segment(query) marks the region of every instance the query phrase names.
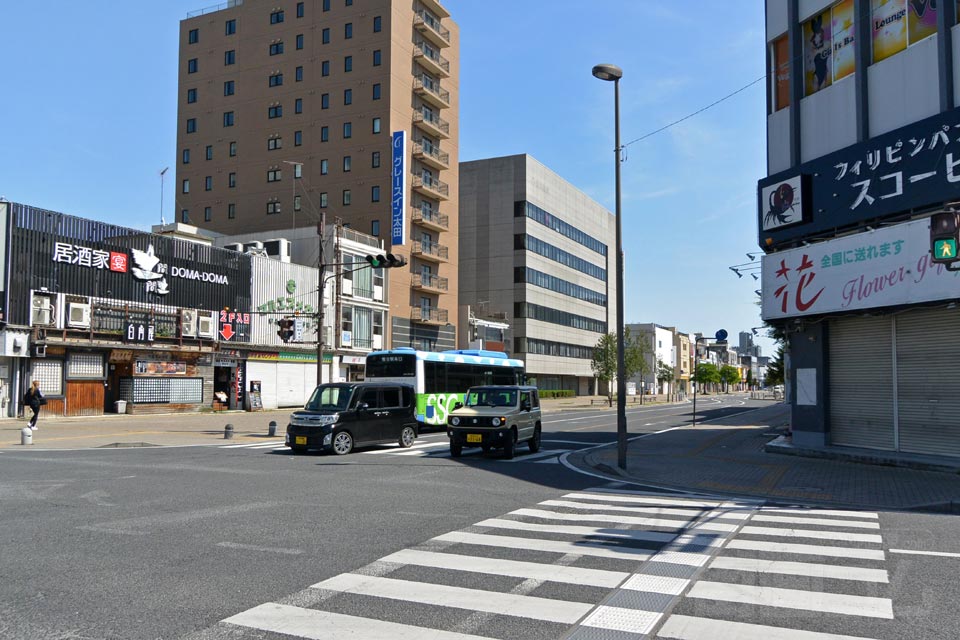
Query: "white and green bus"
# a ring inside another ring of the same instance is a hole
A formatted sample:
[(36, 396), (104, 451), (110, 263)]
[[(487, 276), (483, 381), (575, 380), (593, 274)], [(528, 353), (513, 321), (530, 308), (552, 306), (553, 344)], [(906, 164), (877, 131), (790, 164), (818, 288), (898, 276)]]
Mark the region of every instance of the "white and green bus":
[(524, 363), (520, 360), (508, 358), (504, 352), (480, 350), (454, 350), (439, 352), (425, 352), (406, 347), (372, 352), (367, 355), (365, 365), (365, 381), (398, 382), (412, 385), (417, 395), (417, 419), (421, 426), (441, 427), (446, 425), (447, 415), (457, 402), (463, 402), (467, 390), (472, 386), (487, 385), (518, 385), (524, 383)]

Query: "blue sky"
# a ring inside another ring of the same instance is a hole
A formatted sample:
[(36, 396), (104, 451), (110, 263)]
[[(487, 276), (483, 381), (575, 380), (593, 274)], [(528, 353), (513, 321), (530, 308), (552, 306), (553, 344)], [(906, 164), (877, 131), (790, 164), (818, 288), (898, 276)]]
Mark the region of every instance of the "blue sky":
[[(445, 0), (461, 30), (461, 161), (527, 152), (612, 211), (614, 207), (613, 85), (591, 77), (592, 65), (607, 61), (621, 66), (621, 139), (626, 144), (763, 76), (764, 68), (763, 3), (759, 0), (669, 2), (649, 0)], [(190, 11), (215, 3), (202, 0), (47, 2), (0, 2), (6, 54), (0, 60), (4, 91), (0, 104), (3, 150), (0, 156), (0, 195), (14, 201), (139, 228), (160, 222), (160, 170), (168, 166), (164, 204), (168, 222), (174, 213), (178, 23)], [(761, 324), (754, 291), (760, 284), (748, 275), (740, 279), (726, 267), (747, 262), (746, 252), (756, 251), (755, 184), (765, 171), (765, 82), (760, 82), (721, 104), (648, 139), (628, 145), (622, 171), (626, 322), (655, 322), (709, 335), (722, 326), (733, 336)], [(766, 354), (772, 354), (772, 341), (760, 340)]]

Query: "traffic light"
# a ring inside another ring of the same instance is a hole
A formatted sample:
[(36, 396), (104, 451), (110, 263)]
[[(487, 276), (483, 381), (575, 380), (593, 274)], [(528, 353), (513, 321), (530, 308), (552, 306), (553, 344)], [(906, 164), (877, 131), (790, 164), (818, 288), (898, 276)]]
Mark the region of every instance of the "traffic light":
[(290, 318), (282, 318), (276, 321), (279, 328), (277, 334), (283, 342), (288, 342), (294, 337), (294, 320)]
[(379, 255), (366, 255), (366, 261), (374, 268), (392, 268), (405, 266), (407, 264), (406, 259), (402, 256), (398, 256), (393, 254)]
[(937, 263), (951, 263), (959, 261), (958, 254), (958, 245), (960, 245), (960, 213), (950, 212), (935, 213), (931, 218), (930, 225), (931, 251), (933, 261)]

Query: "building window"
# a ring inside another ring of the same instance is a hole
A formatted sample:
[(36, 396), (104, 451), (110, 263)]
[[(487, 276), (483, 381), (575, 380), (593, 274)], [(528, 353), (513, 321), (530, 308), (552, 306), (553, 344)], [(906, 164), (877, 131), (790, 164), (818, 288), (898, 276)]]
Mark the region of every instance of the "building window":
[(212, 208), (208, 206), (204, 208), (204, 221), (206, 222), (210, 222), (212, 218)]
[(231, 188), (235, 188), (236, 186), (236, 176), (237, 176), (236, 172), (230, 172), (228, 175), (228, 187)]
[(323, 28), (321, 32), (321, 40), (322, 44), (330, 44), (330, 28)]
[(187, 209), (182, 209), (181, 212), (181, 222), (185, 224), (188, 224), (190, 220), (189, 215), (189, 210)]
[(183, 179), (182, 184), (182, 193), (186, 194), (190, 192), (190, 183), (189, 179)]
[(234, 158), (237, 154), (237, 144), (235, 141), (231, 141), (229, 145), (229, 156)]
[(347, 122), (343, 124), (343, 138), (348, 139), (352, 137), (352, 123)]
[(372, 168), (379, 168), (381, 163), (380, 158), (380, 151), (374, 151), (371, 156), (372, 160)]
[(377, 134), (381, 133), (381, 118), (372, 118), (372, 133)]
[(372, 89), (372, 100), (381, 100), (381, 83), (374, 83)]
[(380, 202), (380, 186), (375, 185), (371, 187), (371, 202), (375, 203)]
[(349, 206), (351, 202), (351, 191), (348, 189), (342, 191), (342, 206)]
[(328, 160), (326, 159), (321, 159), (320, 164), (320, 174), (323, 175), (327, 175), (328, 173)]
[(322, 0), (322, 12), (326, 12), (330, 10), (330, 0)]
[(304, 34), (297, 34), (295, 41), (295, 48), (298, 50), (302, 50), (304, 47)]
[(282, 105), (276, 105), (268, 108), (268, 119), (278, 118), (282, 117)]
[[(873, 63), (879, 62), (936, 33), (937, 29), (937, 3), (900, 0), (872, 0), (871, 14)], [(838, 42), (834, 35), (835, 47)], [(834, 13), (839, 5), (835, 5)]]
[(268, 151), (276, 150), (282, 148), (282, 138), (278, 137), (268, 138)]
[(303, 18), (304, 16), (305, 2), (297, 2), (296, 7), (296, 18)]
[(229, 205), (228, 203), (228, 219), (234, 219), (236, 216), (236, 206), (234, 203), (230, 203)]
[(303, 167), (302, 163), (294, 163), (293, 165), (294, 173), (293, 177), (298, 179), (302, 177), (302, 167)]
[(347, 72), (351, 72), (352, 70), (352, 56), (345, 56), (344, 61), (344, 71)]
[(278, 202), (267, 202), (267, 215), (275, 214), (279, 214), (281, 212), (280, 203)]
[(325, 110), (329, 108), (329, 93), (325, 93), (321, 95), (321, 109)]
[(346, 23), (345, 26), (344, 35), (345, 39), (351, 39), (353, 35), (353, 28), (352, 23)]
[(348, 105), (352, 104), (352, 89), (345, 89), (344, 92), (344, 105)]
[(380, 66), (382, 58), (381, 55), (381, 50), (373, 50), (373, 66)]
[(329, 61), (323, 61), (321, 64), (321, 75), (324, 77), (329, 76), (330, 70)]
[(230, 19), (225, 22), (225, 35), (232, 35), (236, 33), (236, 19)]
[(196, 118), (191, 118), (186, 120), (186, 133), (194, 133), (196, 130)]
[(224, 112), (223, 117), (223, 127), (230, 127), (234, 125), (234, 112), (230, 111), (228, 112)]
[(269, 45), (269, 55), (272, 56), (282, 54), (284, 50), (283, 45), (283, 41), (279, 42), (276, 42)]
[(229, 96), (234, 95), (235, 91), (235, 81), (231, 80), (224, 82), (224, 96)]
[(296, 99), (295, 100), (295, 114), (301, 114), (303, 111), (302, 102), (302, 98), (298, 98)]
[(302, 144), (302, 131), (298, 131), (300, 130), (294, 132), (294, 145), (297, 146), (301, 146)]
[(235, 50), (229, 50), (225, 52), (224, 63), (226, 67), (227, 66), (235, 64)]
[(54, 359), (55, 360), (33, 360), (31, 378), (40, 382), (42, 393), (46, 396), (55, 396), (62, 395), (63, 361)]
[(322, 208), (326, 208), (328, 205), (328, 195), (326, 192), (322, 192), (321, 191), (319, 200), (320, 202), (319, 206)]
[(843, 0), (815, 16), (803, 24), (805, 95), (809, 95), (829, 86), (834, 82), (853, 73), (855, 69), (854, 16), (854, 0)]
[(205, 149), (205, 157), (208, 161), (213, 159), (213, 146), (211, 145), (207, 145)]
[(329, 139), (329, 131), (328, 126), (322, 126), (321, 129), (321, 142), (327, 142)]
[[(371, 223), (371, 235), (376, 236), (380, 235), (380, 220), (373, 220)], [(379, 196), (377, 200), (379, 202)]]
[(197, 44), (199, 37), (199, 33), (198, 29), (191, 29), (188, 33), (188, 44)]
[(351, 156), (343, 156), (343, 172), (351, 172), (352, 160)]
[(277, 169), (269, 170), (267, 174), (267, 182), (277, 182), (282, 179), (281, 170)]
[(270, 14), (270, 24), (278, 24), (284, 22), (284, 13), (281, 9), (280, 11), (275, 11)]
[(381, 16), (375, 16), (373, 19), (373, 32), (377, 33), (382, 31), (382, 20)]
[(283, 73), (276, 73), (268, 77), (268, 86), (271, 87), (281, 86), (283, 83)]
[(295, 81), (300, 83), (303, 79), (303, 68), (302, 66), (298, 66), (295, 70)]
[(204, 187), (205, 191), (211, 191), (213, 187), (213, 181), (212, 176), (206, 176), (205, 179)]
[(182, 164), (189, 164), (190, 162), (190, 150), (188, 149), (183, 149), (182, 154)]
[(345, 6), (349, 7), (353, 5), (353, 1), (351, 0), (345, 0)]
[(195, 103), (197, 100), (197, 90), (194, 88), (192, 88), (187, 90), (187, 103)]
[(771, 103), (775, 112), (790, 105), (790, 59), (787, 33), (775, 40), (772, 45), (773, 51), (772, 60), (774, 67), (774, 78), (772, 82), (773, 99)]
[(301, 196), (297, 194), (294, 198), (294, 202), (293, 207), (294, 207), (294, 211), (300, 211), (301, 209)]
[(195, 58), (188, 60), (188, 73), (192, 74), (197, 72), (198, 68), (198, 59)]

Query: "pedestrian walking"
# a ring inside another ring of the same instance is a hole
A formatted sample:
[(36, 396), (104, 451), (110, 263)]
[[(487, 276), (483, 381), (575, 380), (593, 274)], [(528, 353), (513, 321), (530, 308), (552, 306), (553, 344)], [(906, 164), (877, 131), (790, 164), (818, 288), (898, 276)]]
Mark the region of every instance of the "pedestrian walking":
[(24, 405), (30, 407), (33, 412), (29, 425), (32, 430), (38, 430), (36, 425), (40, 411), (40, 407), (46, 404), (46, 399), (40, 391), (38, 380), (34, 380), (30, 388), (24, 396)]

